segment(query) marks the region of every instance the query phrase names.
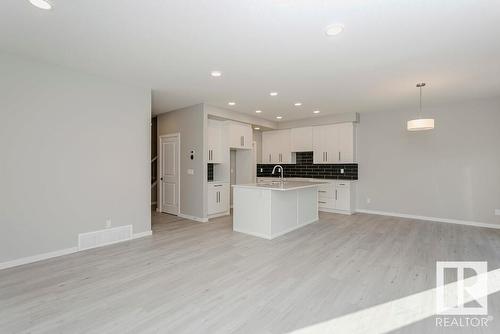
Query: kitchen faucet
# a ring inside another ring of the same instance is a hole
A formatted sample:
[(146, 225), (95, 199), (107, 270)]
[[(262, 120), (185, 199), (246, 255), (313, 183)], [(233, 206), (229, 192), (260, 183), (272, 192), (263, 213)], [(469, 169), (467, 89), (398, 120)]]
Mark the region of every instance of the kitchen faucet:
[(283, 167), (280, 165), (275, 165), (272, 171), (272, 175), (276, 174), (275, 173), (275, 169), (278, 168), (280, 169), (281, 173), (280, 181), (283, 182), (284, 182), (283, 173)]

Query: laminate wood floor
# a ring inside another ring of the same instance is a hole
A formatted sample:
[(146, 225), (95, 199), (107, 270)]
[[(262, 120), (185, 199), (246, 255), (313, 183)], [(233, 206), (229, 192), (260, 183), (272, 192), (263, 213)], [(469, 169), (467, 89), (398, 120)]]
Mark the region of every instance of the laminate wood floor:
[[(153, 236), (0, 271), (0, 333), (273, 333), (285, 333), (435, 287), (435, 260), (488, 261), (489, 270), (500, 268), (500, 231), (496, 230), (363, 214), (350, 216), (322, 213), (318, 222), (271, 241), (233, 232), (231, 217), (223, 217), (205, 224), (156, 213), (153, 217)], [(500, 294), (489, 295), (489, 314), (494, 317), (487, 328), (435, 328), (435, 318), (428, 318), (394, 331), (404, 333), (500, 333)]]

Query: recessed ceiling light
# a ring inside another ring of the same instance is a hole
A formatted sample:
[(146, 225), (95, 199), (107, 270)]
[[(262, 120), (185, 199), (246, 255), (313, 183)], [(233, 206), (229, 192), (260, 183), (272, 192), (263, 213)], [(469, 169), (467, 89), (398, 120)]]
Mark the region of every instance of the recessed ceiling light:
[(273, 96), (277, 96), (278, 94), (278, 92), (270, 92), (270, 94), (268, 95)]
[(276, 116), (276, 119), (282, 119), (282, 116)]
[(334, 36), (339, 34), (344, 30), (344, 26), (341, 24), (333, 24), (326, 27), (326, 28), (325, 32), (327, 36)]
[(254, 111), (257, 113), (261, 113), (263, 111), (259, 110)]
[(260, 130), (260, 127), (255, 127), (254, 130)]
[(218, 77), (222, 76), (222, 72), (217, 70), (213, 70), (215, 71), (211, 71), (211, 73), (210, 73), (212, 77)]
[(52, 7), (52, 6), (48, 1), (44, 0), (29, 0), (31, 4), (37, 7), (38, 8), (46, 10), (50, 10)]
[(233, 106), (237, 104), (234, 102), (228, 102), (228, 104), (229, 106)]
[(300, 102), (298, 102), (293, 105), (297, 106), (302, 106), (302, 103)]
[(320, 110), (316, 110), (312, 112), (315, 114), (319, 114), (320, 112)]

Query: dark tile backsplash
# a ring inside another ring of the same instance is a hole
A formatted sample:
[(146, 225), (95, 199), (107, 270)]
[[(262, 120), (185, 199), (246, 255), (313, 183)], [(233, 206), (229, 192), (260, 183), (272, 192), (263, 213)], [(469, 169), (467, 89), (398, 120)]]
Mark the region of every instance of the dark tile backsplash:
[(214, 175), (214, 164), (210, 163), (208, 163), (207, 166), (208, 166), (207, 171), (208, 181), (213, 181)]
[[(296, 164), (281, 164), (284, 169), (284, 177), (318, 178), (333, 179), (354, 180), (358, 179), (358, 163), (342, 164), (313, 164), (313, 152), (296, 152)], [(279, 176), (278, 173), (272, 176), (272, 170), (275, 165), (273, 164), (257, 164), (257, 177), (275, 177)], [(339, 171), (344, 168), (344, 172), (342, 175)]]

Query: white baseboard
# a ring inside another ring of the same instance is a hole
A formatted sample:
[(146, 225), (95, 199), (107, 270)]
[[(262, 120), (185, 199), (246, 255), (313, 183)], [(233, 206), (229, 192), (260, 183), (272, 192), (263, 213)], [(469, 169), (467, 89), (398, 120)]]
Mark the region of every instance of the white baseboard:
[[(0, 264), (0, 270), (14, 267), (22, 265), (36, 262), (48, 259), (79, 252), (85, 250), (79, 250), (78, 247), (72, 247), (70, 248), (64, 249), (32, 256), (17, 259), (1, 263)], [(148, 231), (132, 234), (131, 238), (126, 240), (101, 245), (97, 248), (107, 246), (109, 245), (132, 240), (152, 235), (152, 230)]]
[(148, 236), (151, 236), (153, 234), (151, 230), (143, 232), (133, 234), (131, 238), (131, 240), (140, 238)]
[(179, 212), (178, 217), (180, 217), (186, 219), (204, 223), (208, 222), (208, 218), (203, 218), (187, 215), (180, 213)]
[(424, 216), (415, 215), (399, 213), (389, 212), (374, 210), (357, 209), (356, 212), (369, 214), (389, 216), (404, 218), (419, 220), (438, 222), (456, 224), (472, 226), (489, 228), (500, 229), (500, 225), (479, 222), (459, 220), (455, 219), (443, 218)]
[(46, 253), (34, 255), (34, 256), (25, 257), (5, 262), (0, 263), (0, 270), (18, 266), (35, 262), (61, 256), (70, 254), (74, 253), (78, 251), (78, 247), (73, 247), (69, 248)]
[(228, 212), (216, 213), (218, 214), (209, 215), (208, 219), (216, 218), (224, 216), (230, 215), (230, 211), (226, 211)]
[(335, 213), (347, 215), (351, 215), (355, 212), (350, 211), (340, 210), (325, 208), (320, 208), (322, 207), (318, 208), (319, 211), (324, 212)]

